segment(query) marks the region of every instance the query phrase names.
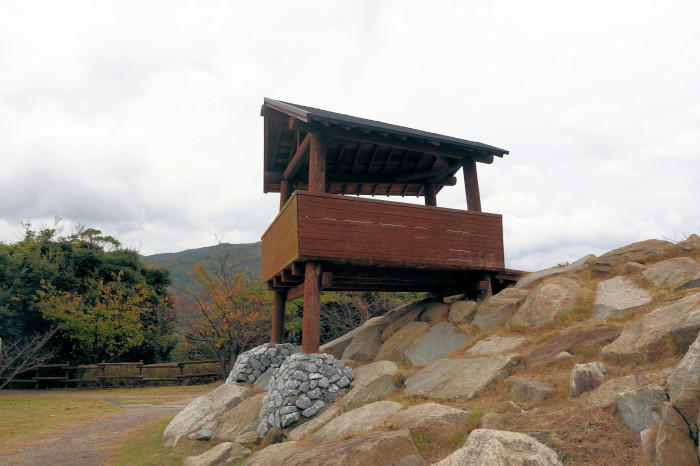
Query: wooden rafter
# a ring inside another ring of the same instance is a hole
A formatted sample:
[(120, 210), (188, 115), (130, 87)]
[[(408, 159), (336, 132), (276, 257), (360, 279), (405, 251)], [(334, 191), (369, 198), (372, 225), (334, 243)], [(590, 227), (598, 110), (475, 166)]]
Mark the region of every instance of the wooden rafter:
[(309, 150), (311, 139), (311, 135), (307, 134), (297, 148), (295, 152), (284, 171), (282, 177), (284, 179), (291, 179), (298, 171), (308, 159), (310, 151)]

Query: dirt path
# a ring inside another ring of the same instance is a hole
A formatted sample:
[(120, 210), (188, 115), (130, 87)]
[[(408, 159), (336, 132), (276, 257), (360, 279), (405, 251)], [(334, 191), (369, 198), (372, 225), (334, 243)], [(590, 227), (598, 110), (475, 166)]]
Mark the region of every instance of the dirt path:
[(171, 405), (123, 408), (116, 412), (95, 419), (68, 429), (59, 434), (38, 441), (16, 454), (5, 456), (0, 456), (0, 465), (99, 465), (103, 464), (112, 451), (112, 444), (123, 432), (149, 422), (174, 415), (195, 396), (186, 398), (178, 397), (177, 402)]

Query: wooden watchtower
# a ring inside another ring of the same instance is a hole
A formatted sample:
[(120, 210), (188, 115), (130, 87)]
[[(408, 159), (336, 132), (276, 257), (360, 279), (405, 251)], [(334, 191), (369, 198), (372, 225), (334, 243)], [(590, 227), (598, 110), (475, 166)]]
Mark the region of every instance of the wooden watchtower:
[[(322, 290), (427, 291), (442, 295), (464, 293), (474, 296), (487, 294), (515, 278), (504, 266), (502, 215), (481, 212), (476, 163), (491, 163), (509, 152), (493, 146), (265, 98), (261, 113), (264, 118), (264, 192), (280, 192), (280, 213), (262, 236), (263, 277), (275, 294), (271, 340), (282, 343), (285, 301), (304, 296), (302, 352), (309, 353), (319, 352), (320, 318), (320, 294)], [(464, 175), (468, 211), (437, 207), (437, 195), (443, 187), (456, 185), (455, 173), (461, 169)], [(360, 196), (421, 196), (425, 198), (425, 206), (369, 198)]]

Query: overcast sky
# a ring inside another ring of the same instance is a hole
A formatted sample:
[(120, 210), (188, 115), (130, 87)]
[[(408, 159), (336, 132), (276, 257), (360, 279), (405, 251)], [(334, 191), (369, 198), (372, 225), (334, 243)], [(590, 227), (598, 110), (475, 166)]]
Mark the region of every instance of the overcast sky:
[[(532, 270), (648, 238), (679, 239), (700, 229), (700, 4), (697, 0), (668, 2), (448, 1), (143, 2), (0, 1), (0, 241), (11, 242), (22, 238), (21, 220), (51, 226), (58, 215), (68, 233), (77, 223), (103, 230), (146, 255), (212, 245), (219, 239), (231, 243), (257, 241), (276, 213), (279, 195), (262, 193), (263, 120), (258, 114), (264, 96), (478, 141), (510, 150), (510, 155), (478, 167), (483, 210), (503, 214), (507, 267)], [(437, 198), (440, 206), (466, 208), (461, 178), (458, 186), (444, 189)]]

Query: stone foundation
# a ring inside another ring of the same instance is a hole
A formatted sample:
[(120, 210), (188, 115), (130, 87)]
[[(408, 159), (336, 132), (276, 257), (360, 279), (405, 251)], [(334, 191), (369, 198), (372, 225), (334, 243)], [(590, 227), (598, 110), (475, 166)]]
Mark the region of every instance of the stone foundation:
[(297, 346), (287, 343), (278, 344), (270, 343), (266, 343), (239, 355), (226, 381), (229, 384), (251, 384), (270, 367), (277, 368), (292, 354), (299, 351)]

